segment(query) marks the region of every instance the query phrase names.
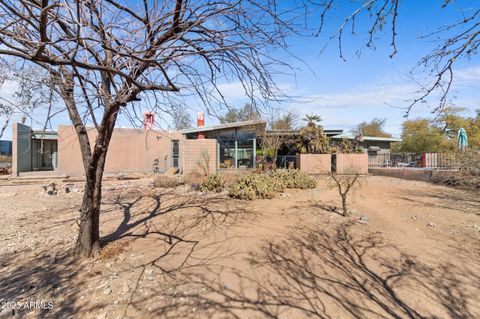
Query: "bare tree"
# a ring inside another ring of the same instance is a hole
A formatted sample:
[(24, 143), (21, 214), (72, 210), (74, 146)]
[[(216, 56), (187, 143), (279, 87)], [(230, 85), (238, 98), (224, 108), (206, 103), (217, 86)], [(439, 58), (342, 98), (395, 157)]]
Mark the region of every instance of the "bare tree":
[[(429, 84), (423, 85), (419, 83), (421, 88), (418, 96), (413, 98), (410, 104), (406, 106), (405, 118), (407, 117), (413, 106), (421, 102), (425, 102), (426, 98), (434, 92), (440, 92), (439, 104), (432, 112), (439, 112), (448, 105), (448, 97), (454, 78), (454, 66), (463, 59), (469, 59), (477, 54), (480, 44), (480, 10), (477, 5), (458, 9), (458, 16), (457, 21), (446, 24), (436, 30), (421, 37), (439, 43), (432, 51), (420, 59), (419, 63), (412, 71), (421, 66), (433, 80)], [(341, 59), (345, 60), (343, 46), (347, 34), (355, 35), (360, 32), (356, 21), (370, 19), (367, 24), (368, 40), (365, 45), (369, 48), (375, 48), (375, 34), (385, 32), (391, 37), (390, 45), (392, 49), (389, 57), (393, 58), (397, 53), (397, 23), (401, 10), (402, 0), (362, 0), (347, 4), (354, 6), (348, 15), (344, 16), (341, 22), (329, 38), (338, 42), (338, 50)], [(337, 8), (345, 5), (346, 1), (336, 0), (320, 0), (321, 11), (318, 34), (322, 33), (329, 15), (333, 11), (341, 11)], [(438, 0), (438, 5), (443, 9), (456, 5), (457, 1), (449, 0)]]
[(330, 176), (333, 181), (335, 186), (336, 186), (342, 202), (342, 211), (344, 217), (349, 217), (347, 196), (353, 189), (356, 185), (359, 178), (359, 174), (357, 173), (350, 175), (339, 175), (335, 173), (330, 173)]
[(278, 156), (278, 152), (282, 146), (286, 145), (292, 142), (294, 142), (296, 133), (293, 131), (296, 119), (296, 113), (293, 111), (277, 114), (273, 113), (269, 115), (269, 119), (265, 125), (256, 125), (255, 128), (256, 133), (260, 146), (264, 153), (264, 155), (271, 157), (272, 161), (272, 168), (276, 170), (276, 164)]
[(0, 97), (0, 116), (3, 120), (0, 129), (0, 138), (2, 137), (12, 117), (16, 113), (21, 113), (26, 117), (31, 115), (32, 111), (42, 106), (48, 106), (47, 124), (53, 114), (52, 113), (51, 106), (54, 99), (50, 87), (49, 78), (44, 76), (39, 68), (33, 67), (25, 67), (18, 70), (12, 70), (6, 65), (0, 65), (0, 88), (7, 84), (11, 87), (4, 91), (4, 95)]
[[(85, 191), (81, 208), (80, 229), (75, 251), (78, 256), (90, 256), (100, 248), (99, 219), (102, 190), (102, 180), (106, 156), (119, 111), (133, 119), (136, 115), (135, 103), (140, 101), (160, 110), (172, 99), (194, 94), (208, 108), (224, 101), (219, 84), (227, 80), (238, 81), (242, 84), (246, 95), (253, 99), (256, 95), (267, 99), (275, 95), (276, 89), (271, 77), (271, 69), (286, 64), (267, 57), (266, 48), (284, 47), (284, 37), (293, 30), (292, 26), (298, 16), (291, 7), (281, 10), (271, 1), (254, 2), (221, 0), (213, 2), (180, 0), (172, 1), (146, 0), (142, 1), (90, 0), (84, 1), (62, 0), (0, 0), (0, 55), (15, 67), (25, 63), (37, 64), (50, 75), (54, 90), (63, 101), (76, 132), (81, 151), (86, 179)], [(96, 138), (92, 141), (87, 132), (89, 123), (95, 127)]]

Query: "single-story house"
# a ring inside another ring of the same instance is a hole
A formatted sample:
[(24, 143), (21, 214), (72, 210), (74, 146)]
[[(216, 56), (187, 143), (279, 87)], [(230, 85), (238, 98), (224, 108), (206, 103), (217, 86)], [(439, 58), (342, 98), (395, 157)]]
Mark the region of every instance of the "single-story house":
[[(258, 130), (265, 129), (265, 121), (245, 121), (241, 122), (207, 126), (203, 126), (177, 131), (165, 131), (150, 129), (115, 128), (107, 156), (105, 173), (114, 173), (165, 171), (170, 168), (175, 167), (184, 172), (188, 172), (197, 169), (201, 166), (210, 171), (253, 169), (256, 165), (256, 157), (258, 145)], [(13, 141), (12, 172), (16, 175), (23, 172), (53, 170), (69, 175), (83, 175), (83, 168), (79, 144), (73, 126), (60, 125), (57, 132), (49, 131), (37, 131), (23, 124), (13, 123)], [(396, 139), (373, 137), (364, 137), (363, 145), (366, 151), (389, 152), (390, 143), (400, 141)], [(340, 130), (325, 130), (325, 134), (333, 140), (337, 139), (350, 138)], [(96, 128), (89, 128), (88, 133), (92, 142), (95, 136)]]

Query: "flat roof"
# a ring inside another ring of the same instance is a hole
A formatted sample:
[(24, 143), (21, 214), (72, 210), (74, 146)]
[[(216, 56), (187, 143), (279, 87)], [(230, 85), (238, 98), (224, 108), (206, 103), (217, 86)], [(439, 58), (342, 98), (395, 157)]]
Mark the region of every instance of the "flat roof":
[(35, 139), (47, 139), (54, 140), (58, 139), (58, 132), (54, 131), (45, 131), (33, 130), (32, 133), (32, 138)]
[[(363, 135), (363, 140), (372, 141), (376, 141), (395, 142), (402, 142), (402, 138), (384, 137), (364, 136)], [(341, 134), (337, 135), (331, 136), (331, 138), (338, 139), (355, 139), (355, 136), (351, 134)]]
[(212, 131), (226, 129), (242, 127), (259, 125), (263, 124), (264, 125), (268, 122), (261, 120), (254, 120), (250, 121), (246, 121), (230, 123), (216, 125), (212, 126), (208, 126), (192, 128), (182, 130), (178, 131), (183, 134)]

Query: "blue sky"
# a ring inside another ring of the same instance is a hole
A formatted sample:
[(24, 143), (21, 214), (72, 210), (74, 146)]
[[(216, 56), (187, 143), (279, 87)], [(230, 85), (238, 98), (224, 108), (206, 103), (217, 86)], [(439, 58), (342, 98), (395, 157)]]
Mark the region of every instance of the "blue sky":
[[(401, 125), (408, 100), (418, 95), (419, 85), (416, 81), (427, 84), (430, 79), (420, 72), (413, 72), (414, 81), (408, 72), (415, 66), (419, 59), (436, 45), (431, 39), (420, 39), (421, 36), (437, 29), (437, 27), (457, 21), (463, 8), (468, 13), (480, 6), (480, 0), (468, 0), (456, 1), (445, 9), (441, 9), (442, 0), (405, 0), (401, 2), (397, 26), (397, 41), (398, 53), (393, 59), (389, 58), (392, 49), (389, 44), (391, 40), (391, 33), (377, 34), (376, 50), (368, 49), (364, 45), (368, 36), (364, 27), (366, 21), (357, 21), (357, 33), (355, 37), (346, 35), (343, 50), (346, 62), (339, 58), (337, 41), (330, 42), (321, 55), (320, 53), (334, 28), (340, 22), (340, 18), (351, 11), (355, 2), (334, 10), (324, 33), (317, 38), (289, 38), (288, 42), (291, 52), (302, 59), (308, 66), (291, 57), (278, 53), (278, 57), (284, 58), (297, 69), (294, 77), (282, 76), (276, 78), (278, 84), (287, 94), (297, 97), (292, 101), (279, 104), (275, 106), (282, 109), (293, 108), (302, 116), (308, 113), (321, 114), (325, 128), (337, 128), (350, 129), (362, 121), (367, 121), (376, 118), (386, 118), (386, 130), (396, 135), (401, 134)], [(467, 108), (466, 115), (473, 115), (475, 109), (480, 108), (480, 55), (466, 61), (458, 61), (455, 71), (455, 80), (451, 96), (453, 104)], [(248, 101), (243, 94), (239, 83), (234, 82), (222, 85), (223, 91), (231, 105), (239, 107)], [(415, 106), (408, 118), (432, 117), (431, 110), (438, 104), (438, 95), (433, 94), (426, 103)], [(194, 120), (201, 107), (194, 100), (188, 100), (186, 106)], [(55, 127), (59, 123), (70, 123), (65, 113), (56, 118), (51, 124)], [(206, 125), (217, 123), (217, 119), (206, 117)], [(4, 138), (9, 139), (11, 128), (8, 128)], [(129, 126), (128, 122), (121, 120), (119, 126)], [(164, 128), (168, 128), (168, 120), (161, 122)], [(43, 112), (39, 111), (35, 116), (40, 118)], [(313, 26), (317, 21), (308, 21)], [(32, 126), (40, 127), (40, 122)], [(362, 54), (356, 56), (358, 49)], [(19, 120), (19, 115), (13, 120)]]

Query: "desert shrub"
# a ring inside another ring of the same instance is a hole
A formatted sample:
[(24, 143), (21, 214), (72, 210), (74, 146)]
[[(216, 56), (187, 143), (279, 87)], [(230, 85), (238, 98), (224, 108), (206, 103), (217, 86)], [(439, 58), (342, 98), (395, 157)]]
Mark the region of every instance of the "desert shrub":
[(476, 190), (480, 190), (480, 152), (476, 151), (467, 151), (454, 155), (456, 165), (458, 168), (457, 170), (453, 170), (443, 178), (440, 180), (446, 185), (464, 189)]
[(155, 177), (154, 182), (154, 187), (159, 188), (170, 188), (175, 187), (184, 183), (183, 180), (173, 176), (161, 175)]
[(292, 188), (290, 189), (296, 188), (303, 189), (314, 188), (316, 187), (316, 183), (315, 179), (304, 172), (299, 170), (291, 169), (283, 169), (279, 170), (276, 170), (269, 175), (279, 183), (283, 184), (283, 188)]
[(10, 156), (4, 155), (0, 155), (0, 163), (12, 163), (12, 157)]
[(225, 183), (223, 179), (220, 175), (216, 174), (211, 174), (206, 177), (201, 185), (200, 189), (203, 191), (210, 191), (219, 192), (223, 191), (225, 187)]
[(276, 192), (283, 191), (283, 186), (281, 182), (277, 180), (266, 174), (249, 174), (244, 176), (237, 179), (229, 188), (229, 196), (232, 197), (241, 199), (252, 200), (256, 198), (261, 198), (265, 199), (274, 197)]

